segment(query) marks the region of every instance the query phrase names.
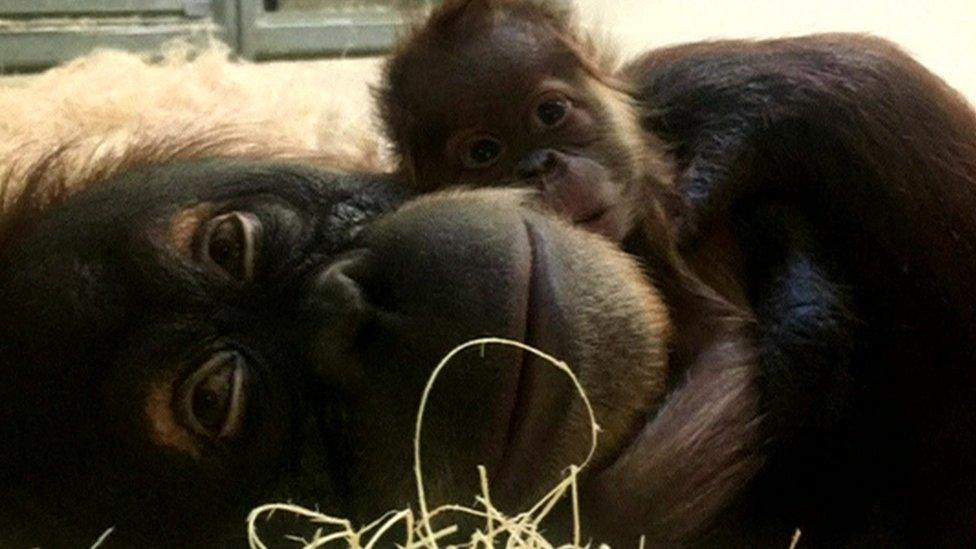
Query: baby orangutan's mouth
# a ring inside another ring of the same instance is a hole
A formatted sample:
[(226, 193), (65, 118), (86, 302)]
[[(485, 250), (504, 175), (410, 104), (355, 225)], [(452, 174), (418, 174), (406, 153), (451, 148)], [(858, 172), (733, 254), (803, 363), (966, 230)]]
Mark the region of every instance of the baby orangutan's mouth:
[(626, 235), (627, 229), (623, 211), (618, 207), (603, 205), (587, 214), (578, 217), (573, 219), (573, 224), (581, 227), (590, 232), (600, 234), (614, 241), (621, 241)]
[(608, 208), (602, 206), (588, 213), (581, 214), (573, 219), (573, 223), (579, 225), (587, 225), (597, 221), (608, 212)]
[(540, 188), (542, 200), (547, 206), (569, 219), (573, 224), (618, 242), (627, 235), (629, 219), (623, 206), (624, 201), (620, 189), (606, 169), (598, 163), (583, 158), (567, 156), (563, 158), (564, 163), (563, 168), (540, 179), (537, 184)]

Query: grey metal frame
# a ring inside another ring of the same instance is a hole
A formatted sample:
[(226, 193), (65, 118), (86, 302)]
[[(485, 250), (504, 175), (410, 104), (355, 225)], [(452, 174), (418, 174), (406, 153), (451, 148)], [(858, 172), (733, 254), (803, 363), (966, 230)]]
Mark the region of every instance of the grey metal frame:
[(240, 7), (240, 53), (247, 58), (256, 59), (332, 56), (364, 55), (388, 50), (395, 42), (401, 18), (392, 7), (388, 13), (341, 15), (328, 12), (265, 11), (261, 0), (242, 0)]
[(1, 0), (0, 5), (0, 16), (19, 15), (26, 16), (75, 15), (83, 15), (97, 13), (174, 13), (178, 14), (184, 11), (184, 0), (99, 0), (97, 6), (75, 0)]
[(90, 4), (84, 10), (77, 0), (0, 0), (0, 72), (5, 73), (43, 68), (74, 58), (101, 47), (141, 51), (158, 51), (163, 44), (178, 38), (194, 44), (203, 44), (215, 37), (234, 45), (237, 37), (237, 0), (213, 0), (206, 2), (195, 0), (101, 0), (94, 10)]
[[(76, 0), (0, 0), (0, 74), (44, 68), (71, 59), (100, 47), (153, 52), (169, 41), (180, 37), (194, 44), (202, 44), (214, 38), (224, 41), (244, 58), (259, 59), (368, 55), (388, 50), (396, 40), (402, 17), (393, 0), (389, 10), (350, 14), (328, 11), (265, 11), (263, 0), (100, 0), (96, 3)], [(418, 0), (426, 5), (432, 0)]]

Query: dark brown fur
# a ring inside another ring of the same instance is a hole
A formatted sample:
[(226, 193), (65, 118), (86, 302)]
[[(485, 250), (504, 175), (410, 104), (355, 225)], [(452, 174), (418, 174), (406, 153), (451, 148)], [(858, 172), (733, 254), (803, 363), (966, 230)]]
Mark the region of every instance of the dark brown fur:
[[(572, 217), (582, 200), (627, 210), (616, 230), (587, 224), (645, 258), (677, 324), (671, 367), (677, 374), (670, 403), (650, 423), (633, 456), (624, 456), (593, 513), (610, 533), (647, 532), (662, 543), (696, 538), (713, 526), (714, 539), (776, 542), (800, 526), (808, 543), (840, 543), (937, 540), (955, 543), (976, 540), (976, 367), (976, 295), (971, 288), (976, 268), (976, 115), (959, 94), (887, 41), (855, 35), (826, 35), (771, 41), (721, 41), (655, 50), (613, 72), (572, 24), (572, 17), (553, 3), (510, 0), (449, 1), (392, 56), (378, 97), (388, 132), (415, 189), (432, 190), (452, 185), (527, 185), (538, 189), (547, 205)], [(735, 378), (736, 367), (702, 368), (699, 342), (724, 342), (723, 320), (753, 310), (758, 322), (758, 349), (750, 351), (748, 331), (732, 338), (747, 349), (716, 354), (746, 368), (742, 377), (763, 392), (758, 410), (741, 384), (719, 398), (717, 371)], [(522, 124), (526, 98), (554, 80), (564, 82), (589, 122), (562, 133), (537, 133)], [(506, 144), (497, 162), (473, 171), (460, 166), (449, 143), (453, 133), (482, 132)], [(561, 166), (539, 177), (521, 178), (518, 167), (539, 150), (558, 152)], [(570, 188), (577, 203), (567, 203), (552, 187)], [(736, 497), (729, 515), (749, 518), (712, 520)], [(697, 459), (687, 459), (689, 446), (701, 451)]]

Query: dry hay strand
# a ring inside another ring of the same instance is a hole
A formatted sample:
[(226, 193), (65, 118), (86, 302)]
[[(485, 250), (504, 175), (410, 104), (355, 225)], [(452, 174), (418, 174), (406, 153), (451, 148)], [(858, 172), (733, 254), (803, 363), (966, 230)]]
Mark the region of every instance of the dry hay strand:
[[(302, 549), (314, 549), (342, 542), (351, 549), (370, 549), (388, 546), (392, 543), (403, 549), (439, 549), (441, 540), (458, 532), (458, 526), (448, 526), (435, 530), (431, 521), (436, 517), (447, 514), (467, 515), (482, 519), (485, 524), (473, 532), (467, 542), (448, 545), (454, 547), (524, 549), (587, 549), (593, 546), (592, 541), (582, 545), (582, 533), (578, 495), (578, 475), (590, 462), (595, 452), (600, 429), (589, 399), (579, 380), (566, 363), (521, 342), (500, 338), (480, 338), (457, 346), (446, 355), (432, 372), (423, 392), (415, 424), (414, 445), (414, 473), (418, 497), (418, 512), (410, 508), (390, 511), (367, 525), (358, 528), (348, 519), (329, 515), (289, 503), (269, 503), (253, 509), (246, 518), (248, 542), (252, 549), (269, 549), (258, 533), (258, 523), (262, 518), (269, 519), (276, 513), (285, 513), (319, 526), (311, 540), (289, 535), (284, 538), (299, 544)], [(491, 499), (487, 472), (484, 466), (478, 466), (481, 494), (475, 498), (475, 506), (448, 504), (430, 509), (427, 503), (421, 456), (421, 434), (429, 396), (438, 377), (456, 355), (467, 349), (487, 345), (511, 346), (535, 355), (560, 370), (570, 378), (585, 406), (591, 426), (591, 444), (586, 457), (580, 464), (569, 466), (566, 476), (531, 508), (515, 515), (508, 515), (494, 506)], [(541, 523), (562, 499), (568, 496), (572, 507), (573, 542), (558, 546), (549, 541), (541, 529)], [(398, 543), (383, 537), (401, 523), (407, 537)], [(797, 549), (803, 532), (796, 529), (789, 543), (789, 549)], [(114, 527), (105, 531), (90, 548), (96, 549), (113, 533)], [(646, 540), (641, 537), (638, 548), (644, 549)], [(599, 544), (599, 549), (610, 548), (605, 544)]]
[[(414, 473), (418, 498), (418, 511), (409, 508), (391, 511), (367, 525), (357, 528), (350, 520), (321, 513), (289, 503), (275, 503), (263, 505), (252, 510), (247, 519), (248, 540), (252, 549), (268, 549), (258, 532), (258, 521), (279, 512), (288, 513), (319, 526), (311, 540), (290, 536), (286, 538), (302, 545), (302, 549), (313, 549), (336, 543), (344, 543), (352, 549), (369, 549), (394, 543), (403, 549), (437, 549), (444, 538), (456, 534), (460, 528), (456, 525), (435, 529), (431, 520), (442, 515), (465, 515), (484, 520), (483, 525), (472, 533), (468, 541), (451, 547), (493, 548), (499, 546), (514, 549), (542, 549), (591, 547), (591, 542), (583, 546), (578, 498), (578, 475), (590, 462), (596, 450), (599, 428), (591, 403), (581, 383), (567, 364), (546, 353), (520, 342), (501, 338), (480, 338), (457, 346), (446, 355), (432, 372), (422, 395), (416, 419), (414, 439)], [(591, 427), (591, 445), (582, 463), (569, 466), (566, 476), (534, 505), (521, 513), (510, 515), (499, 510), (492, 502), (485, 466), (478, 466), (481, 493), (475, 499), (475, 505), (446, 504), (430, 509), (427, 502), (421, 456), (423, 422), (430, 393), (439, 375), (457, 354), (468, 348), (498, 345), (514, 347), (538, 357), (569, 376), (585, 406)], [(546, 539), (540, 525), (562, 499), (569, 498), (572, 509), (572, 543), (558, 546)], [(406, 538), (397, 542), (382, 538), (398, 525), (404, 526)]]

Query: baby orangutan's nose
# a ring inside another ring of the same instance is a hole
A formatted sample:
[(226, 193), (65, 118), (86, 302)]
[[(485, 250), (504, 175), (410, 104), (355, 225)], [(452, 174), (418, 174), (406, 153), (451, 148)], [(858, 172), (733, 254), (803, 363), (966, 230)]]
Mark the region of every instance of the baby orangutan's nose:
[(527, 184), (536, 188), (543, 203), (575, 224), (592, 232), (601, 234), (618, 242), (629, 229), (627, 216), (622, 207), (622, 198), (605, 167), (591, 159), (548, 149), (540, 149), (529, 153), (516, 165), (516, 175)]
[(541, 149), (532, 151), (522, 158), (516, 167), (516, 175), (521, 179), (543, 178), (554, 174), (561, 169), (565, 169), (566, 161), (565, 157), (561, 154), (555, 151), (548, 149)]

